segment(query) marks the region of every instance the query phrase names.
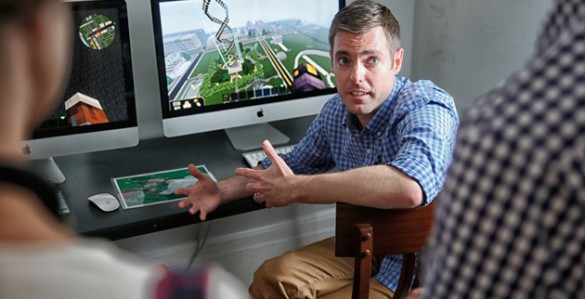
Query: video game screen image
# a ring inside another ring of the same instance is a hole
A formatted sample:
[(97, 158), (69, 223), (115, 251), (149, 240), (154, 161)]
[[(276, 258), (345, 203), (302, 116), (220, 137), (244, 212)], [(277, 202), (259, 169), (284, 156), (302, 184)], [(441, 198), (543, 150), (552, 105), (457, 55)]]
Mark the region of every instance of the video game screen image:
[(90, 8), (72, 3), (74, 21), (73, 26), (73, 45), (71, 70), (62, 100), (55, 109), (33, 134), (35, 138), (100, 130), (128, 126), (136, 122), (133, 86), (126, 16), (120, 16), (118, 8), (108, 7), (106, 3), (102, 4), (96, 2)]
[[(117, 192), (117, 196), (120, 200), (124, 209), (148, 206), (149, 205), (165, 203), (184, 199), (186, 195), (178, 195), (174, 193), (175, 189), (191, 186), (197, 182), (196, 178), (192, 176), (187, 167), (183, 168), (147, 173), (115, 178), (111, 179), (114, 186)], [(215, 176), (209, 171), (205, 165), (197, 165), (198, 170), (216, 180)]]
[(161, 1), (159, 5), (165, 68), (166, 88), (168, 110), (162, 113), (184, 114), (221, 109), (226, 104), (241, 103), (260, 100), (272, 101), (331, 93), (335, 90), (335, 78), (331, 69), (328, 38), (330, 22), (340, 6), (339, 1), (292, 0), (254, 0), (250, 1), (232, 0), (184, 0), (180, 1)]

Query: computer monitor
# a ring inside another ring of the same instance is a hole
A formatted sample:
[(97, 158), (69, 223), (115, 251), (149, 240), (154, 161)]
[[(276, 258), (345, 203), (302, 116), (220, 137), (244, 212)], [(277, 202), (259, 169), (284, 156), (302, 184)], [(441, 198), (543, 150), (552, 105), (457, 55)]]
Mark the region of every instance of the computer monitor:
[(51, 183), (62, 183), (65, 179), (51, 157), (136, 146), (139, 142), (135, 103), (126, 2), (122, 0), (110, 0), (108, 1), (83, 1), (70, 3), (73, 11), (73, 44), (71, 72), (63, 94), (62, 100), (44, 122), (35, 130), (31, 139), (25, 142), (23, 149), (28, 155), (33, 169)]
[(268, 139), (274, 144), (287, 143), (289, 139), (266, 122), (317, 114), (325, 102), (335, 91), (335, 77), (331, 70), (328, 37), (330, 23), (337, 11), (346, 4), (343, 0), (151, 0), (163, 122), (164, 136), (171, 137), (223, 129), (236, 149), (247, 150), (260, 147), (262, 139)]

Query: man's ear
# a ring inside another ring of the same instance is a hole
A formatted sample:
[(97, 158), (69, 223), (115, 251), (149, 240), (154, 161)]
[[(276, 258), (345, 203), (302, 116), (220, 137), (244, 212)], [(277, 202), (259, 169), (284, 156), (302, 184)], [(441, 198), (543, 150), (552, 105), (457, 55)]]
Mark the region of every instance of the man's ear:
[(394, 75), (396, 75), (400, 72), (402, 65), (404, 53), (404, 49), (403, 48), (399, 48), (394, 54), (393, 58), (392, 71)]

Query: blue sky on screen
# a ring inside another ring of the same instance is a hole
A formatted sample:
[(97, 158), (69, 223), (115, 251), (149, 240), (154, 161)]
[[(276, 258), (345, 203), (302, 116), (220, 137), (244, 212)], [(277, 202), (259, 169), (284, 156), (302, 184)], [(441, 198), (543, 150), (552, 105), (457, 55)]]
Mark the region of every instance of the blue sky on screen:
[[(338, 8), (338, 0), (223, 0), (228, 7), (230, 16), (229, 26), (234, 27), (242, 27), (249, 21), (253, 22), (260, 20), (267, 22), (292, 18), (319, 25), (329, 27), (331, 21)], [(198, 29), (203, 29), (208, 33), (214, 33), (220, 26), (212, 21), (204, 14), (202, 7), (202, 0), (194, 0), (192, 1), (180, 1), (162, 2), (160, 7), (162, 28), (164, 35)], [(226, 15), (225, 11), (216, 1), (212, 0), (208, 10), (215, 17), (223, 20)]]

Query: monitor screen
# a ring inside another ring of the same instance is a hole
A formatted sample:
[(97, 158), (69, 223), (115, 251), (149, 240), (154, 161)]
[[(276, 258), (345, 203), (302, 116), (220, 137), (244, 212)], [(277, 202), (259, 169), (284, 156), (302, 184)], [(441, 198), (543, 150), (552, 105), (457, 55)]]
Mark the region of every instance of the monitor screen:
[[(242, 150), (261, 147), (257, 138), (264, 139), (266, 127), (250, 126), (277, 120), (317, 114), (325, 101), (335, 91), (335, 78), (331, 70), (328, 37), (330, 23), (337, 11), (345, 5), (345, 1), (335, 0), (214, 0), (151, 0), (163, 121), (164, 136), (170, 137), (221, 129), (235, 129), (226, 131), (234, 146)], [(235, 139), (250, 143), (235, 145)], [(284, 137), (283, 142), (289, 141)]]
[(41, 166), (46, 163), (51, 163), (52, 157), (135, 146), (138, 142), (138, 133), (134, 93), (126, 3), (124, 0), (115, 0), (111, 1), (82, 1), (70, 3), (73, 13), (73, 46), (70, 75), (65, 87), (62, 100), (56, 105), (55, 109), (33, 133), (33, 138), (25, 142), (24, 151), (28, 152), (33, 166)]

